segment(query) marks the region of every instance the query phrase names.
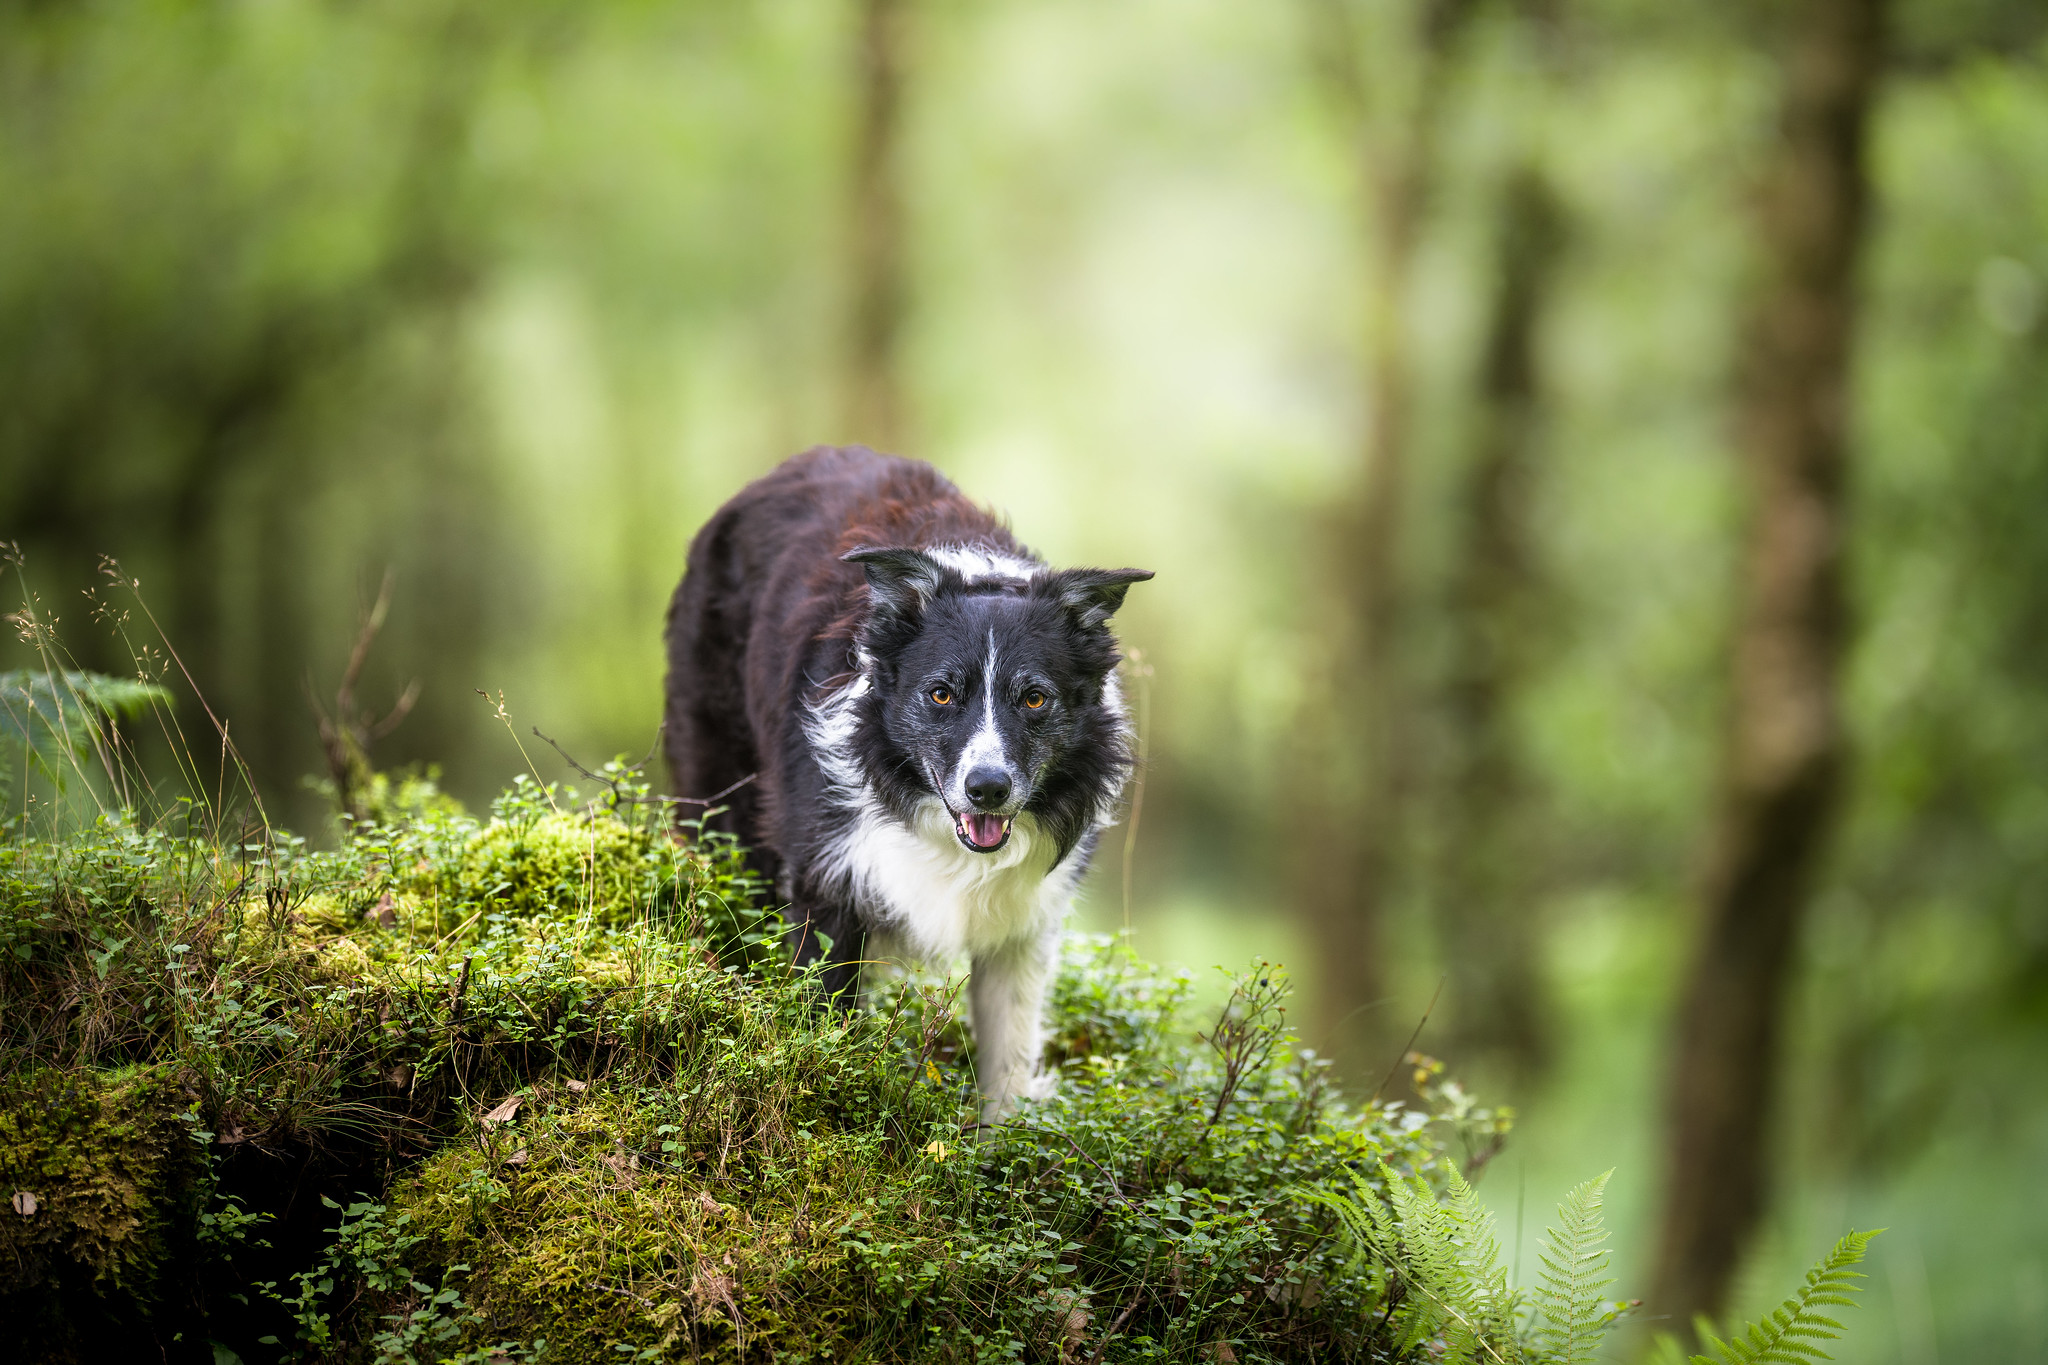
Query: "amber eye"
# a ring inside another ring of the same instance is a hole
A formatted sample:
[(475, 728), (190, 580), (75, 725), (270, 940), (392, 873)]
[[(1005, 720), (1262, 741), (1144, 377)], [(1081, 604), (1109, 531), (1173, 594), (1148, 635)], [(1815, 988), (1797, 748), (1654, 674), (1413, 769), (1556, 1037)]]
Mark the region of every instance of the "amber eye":
[(953, 694), (950, 689), (944, 686), (940, 686), (932, 689), (929, 695), (932, 701), (939, 705), (949, 705), (953, 699)]
[(1025, 706), (1030, 709), (1040, 709), (1046, 704), (1047, 698), (1043, 692), (1034, 688), (1026, 692), (1022, 699)]

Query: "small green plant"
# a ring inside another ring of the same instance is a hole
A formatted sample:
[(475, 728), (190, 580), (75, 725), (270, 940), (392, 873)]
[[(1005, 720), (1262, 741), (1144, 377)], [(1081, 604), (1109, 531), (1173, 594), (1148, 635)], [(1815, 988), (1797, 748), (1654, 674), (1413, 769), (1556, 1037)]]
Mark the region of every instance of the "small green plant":
[(1542, 1361), (1549, 1365), (1582, 1365), (1624, 1306), (1601, 1302), (1604, 1233), (1598, 1212), (1605, 1175), (1574, 1190), (1560, 1210), (1563, 1231), (1552, 1230), (1543, 1252), (1544, 1275), (1533, 1297), (1508, 1282), (1492, 1216), (1456, 1169), (1446, 1169), (1442, 1194), (1424, 1180), (1380, 1162), (1376, 1180), (1355, 1173), (1350, 1190), (1308, 1190), (1305, 1197), (1335, 1212), (1351, 1257), (1350, 1267), (1375, 1287), (1401, 1350), (1437, 1349), (1444, 1360), (1457, 1363)]
[[(322, 1203), (342, 1215), (335, 1239), (318, 1264), (293, 1276), (297, 1292), (287, 1296), (271, 1281), (258, 1286), (290, 1311), (303, 1349), (296, 1358), (322, 1360), (336, 1343), (335, 1300), (367, 1299), (378, 1323), (362, 1343), (374, 1365), (415, 1365), (424, 1358), (446, 1365), (536, 1359), (546, 1352), (544, 1339), (532, 1343), (494, 1342), (452, 1355), (464, 1333), (481, 1321), (453, 1283), (471, 1269), (462, 1263), (441, 1268), (439, 1288), (420, 1281), (408, 1266), (409, 1254), (427, 1239), (410, 1226), (411, 1214), (393, 1213), (382, 1203), (363, 1198), (344, 1208), (323, 1196)], [(275, 1337), (264, 1337), (258, 1344), (280, 1345)]]
[[(1427, 1182), (1380, 1163), (1377, 1181), (1355, 1173), (1349, 1190), (1311, 1189), (1303, 1196), (1335, 1213), (1351, 1257), (1350, 1268), (1374, 1286), (1402, 1351), (1423, 1351), (1449, 1365), (1588, 1365), (1606, 1335), (1633, 1304), (1605, 1299), (1600, 1292), (1612, 1283), (1601, 1208), (1609, 1171), (1571, 1190), (1558, 1210), (1559, 1226), (1549, 1229), (1540, 1252), (1541, 1272), (1533, 1293), (1509, 1285), (1491, 1215), (1456, 1170), (1448, 1171), (1441, 1197)], [(1809, 1365), (1829, 1358), (1817, 1343), (1841, 1335), (1843, 1324), (1816, 1311), (1825, 1307), (1851, 1307), (1859, 1273), (1852, 1270), (1877, 1232), (1849, 1233), (1809, 1272), (1802, 1287), (1767, 1317), (1726, 1342), (1714, 1337), (1704, 1322), (1699, 1331), (1713, 1354), (1684, 1357), (1673, 1338), (1659, 1338), (1657, 1365)]]

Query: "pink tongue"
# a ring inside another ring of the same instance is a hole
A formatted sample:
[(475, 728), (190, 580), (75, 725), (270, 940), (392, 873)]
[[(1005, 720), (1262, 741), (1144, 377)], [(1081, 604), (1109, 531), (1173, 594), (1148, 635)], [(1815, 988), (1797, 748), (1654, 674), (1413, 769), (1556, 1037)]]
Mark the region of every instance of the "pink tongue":
[(992, 815), (970, 814), (965, 819), (969, 840), (978, 847), (989, 847), (999, 842), (1003, 835), (1003, 823), (1000, 817)]

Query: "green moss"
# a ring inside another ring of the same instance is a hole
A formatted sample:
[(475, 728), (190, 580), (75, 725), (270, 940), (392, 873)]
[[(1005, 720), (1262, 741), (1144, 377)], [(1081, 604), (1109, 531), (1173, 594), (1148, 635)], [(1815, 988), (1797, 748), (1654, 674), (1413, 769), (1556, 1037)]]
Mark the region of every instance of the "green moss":
[(715, 1359), (771, 1347), (776, 1359), (842, 1359), (883, 1321), (881, 1279), (847, 1244), (877, 1227), (898, 1244), (941, 1238), (957, 1181), (926, 1149), (959, 1133), (958, 1095), (913, 1082), (874, 1018), (821, 1014), (801, 984), (751, 980), (700, 966), (689, 967), (648, 1001), (652, 1024), (675, 1050), (672, 1073), (626, 1067), (586, 1080), (559, 1077), (525, 1089), (516, 1116), (498, 1120), (495, 1095), (468, 1110), (462, 1135), (396, 1185), (391, 1201), (432, 1239), (422, 1271), (469, 1264), (464, 1303), (480, 1316), (477, 1340), (548, 1341), (551, 1360), (603, 1360), (615, 1344)]
[(0, 1186), (12, 1203), (0, 1213), (0, 1310), (14, 1323), (24, 1314), (41, 1324), (39, 1336), (54, 1340), (69, 1334), (66, 1319), (80, 1313), (119, 1312), (159, 1302), (178, 1275), (174, 1264), (190, 1254), (209, 1182), (204, 1150), (193, 1136), (192, 1095), (165, 1064), (108, 1071), (34, 1069), (0, 1077)]
[(495, 821), (476, 833), (463, 853), (450, 890), (459, 901), (475, 904), (494, 903), (520, 915), (588, 914), (615, 923), (636, 913), (645, 915), (658, 903), (666, 889), (662, 860), (649, 833), (604, 816), (550, 814), (531, 821)]
[[(881, 986), (867, 1015), (818, 1014), (799, 985), (687, 969), (658, 1008), (676, 1052), (672, 1074), (633, 1068), (530, 1084), (508, 1118), (496, 1093), (478, 1094), (457, 1136), (392, 1186), (390, 1208), (425, 1236), (411, 1258), (421, 1284), (461, 1280), (469, 1343), (547, 1341), (549, 1360), (596, 1363), (630, 1350), (651, 1359), (936, 1360), (1071, 1358), (1081, 1342), (1105, 1345), (1103, 1360), (1186, 1360), (1220, 1339), (1270, 1359), (1349, 1355), (1369, 1344), (1374, 1296), (1348, 1272), (1323, 1210), (1304, 1193), (1385, 1159), (1426, 1174), (1447, 1170), (1426, 1116), (1386, 1107), (1353, 1112), (1335, 1101), (1318, 1062), (1293, 1050), (1276, 1006), (1284, 985), (1270, 971), (1250, 980), (1231, 1008), (1261, 1062), (1246, 1072), (1213, 1123), (1225, 1058), (1191, 1036), (1180, 1016), (1187, 983), (1146, 968), (1111, 940), (1076, 940), (1054, 993), (1063, 1090), (1027, 1122), (972, 1135), (965, 1042), (940, 984), (915, 977)], [(1137, 1302), (1115, 1341), (1102, 1338), (1103, 1315)]]
[(798, 1129), (769, 1160), (754, 1152), (743, 1173), (713, 1133), (653, 1121), (684, 1116), (671, 1090), (607, 1089), (575, 1094), (559, 1090), (535, 1102), (503, 1130), (446, 1150), (401, 1185), (395, 1202), (435, 1237), (437, 1260), (477, 1267), (466, 1288), (466, 1304), (482, 1316), (479, 1339), (547, 1340), (553, 1360), (598, 1360), (620, 1344), (706, 1359), (739, 1359), (743, 1350), (766, 1350), (773, 1359), (843, 1360), (876, 1323), (874, 1278), (841, 1245), (850, 1230), (886, 1219), (900, 1238), (919, 1222), (934, 1241), (945, 1231), (928, 1198), (917, 1218), (902, 1207), (921, 1182), (900, 1153), (869, 1135)]

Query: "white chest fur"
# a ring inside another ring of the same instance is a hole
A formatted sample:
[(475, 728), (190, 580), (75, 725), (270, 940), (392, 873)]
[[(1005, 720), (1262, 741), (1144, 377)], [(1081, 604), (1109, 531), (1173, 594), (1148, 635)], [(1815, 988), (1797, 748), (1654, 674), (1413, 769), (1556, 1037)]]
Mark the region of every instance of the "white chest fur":
[(844, 878), (872, 922), (900, 934), (919, 955), (945, 962), (963, 954), (979, 958), (1023, 941), (1037, 939), (1063, 919), (1074, 892), (1073, 866), (1054, 867), (1057, 848), (1030, 813), (1018, 816), (1004, 847), (994, 853), (976, 853), (961, 846), (946, 808), (936, 798), (920, 803), (912, 824), (905, 826), (869, 795), (856, 808), (851, 825), (829, 851), (833, 872)]
[(983, 1122), (997, 1122), (1019, 1097), (1049, 1094), (1052, 1078), (1039, 1074), (1043, 1008), (1057, 937), (1073, 895), (1078, 857), (1055, 866), (1057, 847), (1030, 814), (1017, 817), (1008, 840), (996, 853), (976, 853), (959, 845), (950, 815), (936, 798), (921, 802), (909, 826), (892, 816), (870, 792), (864, 792), (850, 825), (826, 852), (831, 875), (845, 883), (870, 924), (899, 936), (916, 955), (947, 964), (966, 954), (974, 964), (969, 990)]

